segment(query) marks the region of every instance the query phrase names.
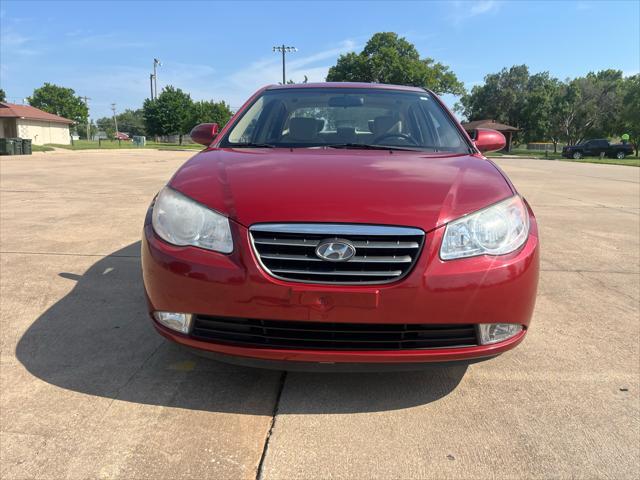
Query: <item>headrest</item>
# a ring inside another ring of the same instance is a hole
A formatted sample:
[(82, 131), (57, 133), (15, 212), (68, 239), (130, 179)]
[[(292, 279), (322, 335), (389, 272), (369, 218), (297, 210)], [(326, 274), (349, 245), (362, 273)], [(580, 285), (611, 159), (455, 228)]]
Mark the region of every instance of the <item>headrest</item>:
[[(399, 133), (399, 121), (395, 119), (391, 116), (379, 116), (374, 119), (373, 124), (373, 134), (380, 135), (388, 133)], [(395, 131), (391, 132), (392, 128)]]
[(341, 140), (352, 141), (356, 136), (356, 129), (353, 127), (337, 127), (336, 131), (338, 138), (343, 139)]
[(294, 117), (290, 119), (289, 126), (289, 137), (302, 140), (310, 140), (315, 138), (318, 131), (318, 123), (317, 119), (305, 117)]

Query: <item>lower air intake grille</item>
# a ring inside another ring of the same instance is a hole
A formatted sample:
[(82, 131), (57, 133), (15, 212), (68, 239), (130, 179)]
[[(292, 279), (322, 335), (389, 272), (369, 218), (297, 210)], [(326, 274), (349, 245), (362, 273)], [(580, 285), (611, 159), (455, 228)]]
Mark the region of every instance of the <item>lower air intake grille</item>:
[(199, 340), (232, 344), (241, 346), (283, 349), (338, 350), (405, 350), (446, 348), (474, 346), (478, 344), (474, 324), (381, 324), (335, 323), (266, 320), (206, 316), (197, 315), (195, 319), (191, 336)]
[[(424, 241), (424, 231), (414, 228), (348, 224), (295, 224), (262, 224), (251, 226), (250, 233), (255, 251), (264, 269), (273, 277), (296, 282), (331, 284), (382, 284), (396, 281), (408, 274), (416, 262)], [(318, 255), (318, 251), (322, 246), (334, 242), (350, 251), (347, 259), (330, 261)]]

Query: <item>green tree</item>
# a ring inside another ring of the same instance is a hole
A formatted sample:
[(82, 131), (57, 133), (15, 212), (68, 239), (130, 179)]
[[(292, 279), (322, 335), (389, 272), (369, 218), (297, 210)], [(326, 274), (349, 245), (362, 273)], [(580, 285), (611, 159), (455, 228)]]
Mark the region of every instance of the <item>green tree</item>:
[(590, 137), (606, 137), (614, 134), (618, 126), (621, 107), (621, 97), (623, 86), (623, 79), (622, 72), (617, 70), (605, 70), (595, 73), (591, 72), (586, 76), (573, 79), (568, 82), (565, 101), (567, 105), (564, 123), (565, 130), (564, 134), (566, 141), (570, 144), (577, 144)]
[(115, 135), (115, 125), (113, 117), (103, 117), (96, 120), (96, 124), (98, 131), (101, 131), (105, 133), (108, 139), (113, 139)]
[(327, 77), (327, 81), (358, 82), (371, 82), (417, 86), (428, 88), (439, 94), (447, 93), (462, 95), (465, 91), (463, 85), (446, 65), (436, 62), (431, 58), (421, 58), (415, 46), (402, 37), (392, 32), (383, 32), (374, 34), (360, 53), (351, 52), (340, 56), (336, 65), (330, 68)]
[(116, 116), (118, 124), (119, 131), (125, 132), (131, 136), (135, 136), (139, 135), (142, 136), (146, 135), (146, 131), (144, 113), (142, 109), (130, 110), (132, 109), (127, 109)]
[(31, 97), (28, 98), (29, 104), (44, 111), (58, 115), (69, 119), (80, 124), (86, 124), (88, 113), (88, 108), (84, 101), (79, 97), (75, 95), (75, 91), (70, 88), (61, 87), (50, 83), (45, 83), (42, 87), (35, 89)]
[(164, 135), (163, 129), (160, 123), (160, 117), (157, 99), (145, 99), (142, 110), (143, 110), (143, 115), (145, 128), (147, 135), (154, 136)]
[(6, 94), (4, 90), (0, 88), (0, 102), (5, 102), (6, 100)]
[(625, 79), (623, 83), (623, 90), (620, 117), (620, 122), (616, 133), (620, 135), (627, 133), (630, 137), (630, 143), (634, 146), (637, 158), (639, 154), (640, 136), (640, 74), (636, 74)]
[(190, 114), (193, 104), (190, 95), (177, 88), (170, 86), (166, 86), (156, 100), (146, 99), (143, 106), (143, 112), (146, 129), (150, 135), (179, 135), (181, 144), (183, 134), (187, 132), (190, 119)]
[(529, 79), (529, 71), (527, 65), (517, 65), (494, 74), (490, 74), (485, 77), (483, 85), (475, 85), (470, 92), (462, 96), (456, 110), (464, 114), (469, 121), (485, 119), (490, 119), (519, 128), (524, 128), (524, 117)]
[(589, 137), (607, 137), (615, 134), (619, 125), (622, 106), (623, 79), (622, 72), (615, 70), (605, 70), (563, 82), (551, 77), (547, 71), (530, 76), (527, 65), (517, 65), (494, 74), (486, 75), (484, 84), (475, 86), (470, 92), (462, 97), (456, 109), (470, 120), (491, 119), (517, 127), (521, 130), (518, 136), (519, 140), (528, 141), (552, 140), (555, 151), (561, 140), (573, 145)]
[[(78, 136), (82, 139), (87, 139), (87, 124), (79, 124), (75, 126), (75, 131)], [(92, 120), (89, 125), (89, 139), (93, 137), (97, 132), (98, 128)]]
[(209, 101), (198, 101), (193, 103), (186, 126), (185, 131), (189, 131), (195, 126), (201, 123), (217, 123), (221, 129), (231, 118), (232, 114), (230, 106), (223, 101), (219, 102)]
[(569, 86), (563, 82), (559, 82), (553, 94), (551, 102), (551, 107), (548, 113), (548, 129), (544, 138), (552, 141), (554, 145), (554, 153), (557, 153), (558, 144), (566, 138), (566, 120), (572, 107), (570, 99)]
[[(548, 72), (542, 72), (529, 77), (527, 84), (525, 101), (522, 109), (521, 128), (523, 129), (522, 140), (525, 142), (532, 142), (550, 139), (553, 141), (550, 134), (552, 129), (552, 113), (556, 107), (556, 102), (563, 83), (558, 80), (550, 76)], [(554, 141), (554, 152), (557, 152), (557, 141)]]

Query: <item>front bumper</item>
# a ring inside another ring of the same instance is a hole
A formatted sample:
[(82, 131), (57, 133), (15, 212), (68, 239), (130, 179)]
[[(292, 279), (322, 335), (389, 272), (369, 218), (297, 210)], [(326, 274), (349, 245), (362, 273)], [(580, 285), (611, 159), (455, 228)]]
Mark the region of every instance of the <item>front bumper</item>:
[(150, 311), (186, 312), (212, 316), (314, 322), (389, 324), (394, 323), (439, 324), (517, 323), (524, 326), (523, 331), (508, 340), (491, 345), (415, 350), (318, 350), (251, 347), (204, 341), (173, 331), (153, 321), (158, 332), (176, 343), (202, 351), (251, 359), (270, 361), (366, 364), (415, 364), (429, 362), (471, 361), (497, 355), (518, 345), (525, 337), (534, 307), (538, 280), (539, 258), (538, 234), (535, 219), (531, 213), (530, 237), (518, 252), (498, 257), (483, 256), (444, 262), (438, 258), (444, 227), (426, 233), (424, 249), (410, 274), (399, 282), (382, 285), (353, 286), (301, 284), (272, 278), (260, 268), (251, 246), (247, 228), (231, 221), (235, 249), (230, 255), (224, 255), (197, 248), (172, 246), (158, 238), (153, 231), (149, 214), (145, 222), (142, 244), (142, 260), (144, 283)]

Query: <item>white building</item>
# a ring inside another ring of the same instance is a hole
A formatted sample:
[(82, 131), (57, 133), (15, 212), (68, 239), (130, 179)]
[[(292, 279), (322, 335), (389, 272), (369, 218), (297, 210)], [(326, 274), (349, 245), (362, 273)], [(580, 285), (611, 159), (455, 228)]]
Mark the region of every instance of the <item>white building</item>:
[(40, 145), (53, 143), (54, 144), (70, 144), (70, 133), (69, 128), (73, 121), (41, 110), (31, 106), (14, 104), (4, 102), (0, 102), (0, 138), (6, 138), (17, 137), (25, 139), (31, 139), (33, 144)]

